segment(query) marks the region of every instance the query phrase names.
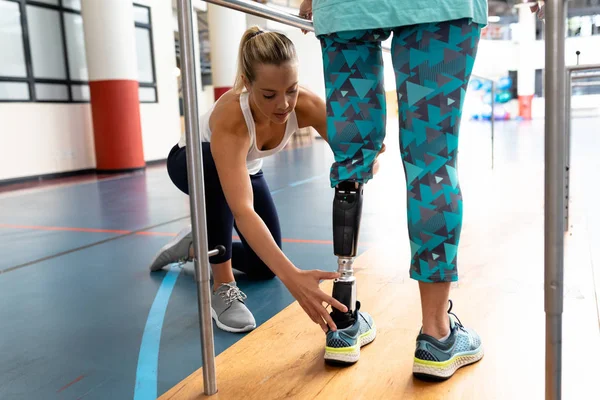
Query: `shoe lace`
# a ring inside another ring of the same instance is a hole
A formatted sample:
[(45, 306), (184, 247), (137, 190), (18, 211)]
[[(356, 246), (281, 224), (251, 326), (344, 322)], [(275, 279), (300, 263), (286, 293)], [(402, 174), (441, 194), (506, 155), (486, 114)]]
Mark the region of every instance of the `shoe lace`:
[(171, 264), (168, 264), (172, 267), (174, 267), (179, 268), (183, 270), (185, 264), (189, 261), (182, 258), (180, 259), (179, 259), (175, 262)]
[(187, 263), (193, 260), (189, 257), (182, 257), (177, 260), (177, 265), (182, 266)]
[(244, 302), (247, 297), (238, 287), (226, 283), (221, 285), (222, 288), (224, 286), (228, 288), (220, 292), (219, 294), (225, 301), (227, 305), (230, 305), (233, 301), (238, 300)]
[[(194, 260), (194, 257), (188, 256), (190, 255), (188, 254), (179, 258), (177, 262), (180, 264), (184, 264)], [(192, 248), (192, 244), (190, 244), (189, 249), (191, 249)], [(188, 251), (189, 254), (189, 250)]]
[(466, 331), (462, 323), (456, 314), (452, 312), (453, 304), (452, 300), (449, 299), (449, 305), (448, 314), (454, 316), (456, 325), (463, 331), (467, 332)]

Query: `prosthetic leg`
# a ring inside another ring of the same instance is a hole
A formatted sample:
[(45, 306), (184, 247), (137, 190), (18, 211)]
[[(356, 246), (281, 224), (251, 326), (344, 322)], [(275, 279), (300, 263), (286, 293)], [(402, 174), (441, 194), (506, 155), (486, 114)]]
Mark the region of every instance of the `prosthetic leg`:
[(357, 314), (356, 278), (353, 274), (353, 262), (356, 255), (362, 211), (363, 184), (352, 181), (346, 181), (336, 185), (333, 206), (334, 253), (338, 258), (338, 272), (342, 276), (334, 281), (332, 296), (348, 308), (348, 313), (343, 313), (334, 308), (331, 314), (332, 318), (339, 329), (343, 329), (354, 324)]

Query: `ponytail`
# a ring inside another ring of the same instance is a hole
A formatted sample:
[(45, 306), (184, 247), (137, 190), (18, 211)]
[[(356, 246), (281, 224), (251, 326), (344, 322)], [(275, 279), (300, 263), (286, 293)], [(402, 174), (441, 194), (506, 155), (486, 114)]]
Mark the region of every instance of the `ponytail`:
[(235, 93), (241, 93), (244, 88), (244, 82), (242, 77), (246, 78), (248, 82), (253, 82), (256, 76), (255, 71), (256, 66), (262, 64), (280, 65), (286, 62), (298, 60), (294, 44), (288, 37), (280, 33), (263, 31), (258, 26), (253, 26), (245, 31), (240, 42), (238, 53), (238, 65), (234, 88)]

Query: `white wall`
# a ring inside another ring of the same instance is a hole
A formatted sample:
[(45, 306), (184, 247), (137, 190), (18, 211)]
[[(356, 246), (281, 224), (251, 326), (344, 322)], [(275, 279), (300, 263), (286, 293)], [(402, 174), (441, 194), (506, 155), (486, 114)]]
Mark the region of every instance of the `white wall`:
[(319, 40), (315, 37), (313, 33), (307, 33), (305, 36), (300, 30), (295, 29), (285, 33), (294, 43), (298, 55), (299, 63), (299, 80), (301, 85), (314, 92), (325, 99), (325, 91), (322, 60), (322, 54)]
[[(0, 180), (5, 180), (25, 177), (95, 168), (95, 162), (91, 108), (89, 104), (13, 103), (0, 103)], [(141, 105), (142, 132), (145, 160), (165, 159), (171, 147), (178, 141), (180, 133), (179, 111), (177, 87), (172, 11), (170, 2), (159, 0), (136, 0), (141, 4), (150, 6), (152, 11), (154, 55), (159, 103)]]
[(0, 103), (0, 180), (93, 168), (95, 164), (95, 160), (90, 106), (86, 104), (54, 104), (32, 103)]
[[(511, 41), (481, 40), (479, 47), (476, 61), (473, 72), (479, 75), (491, 77), (505, 76), (508, 70), (516, 70), (518, 66), (519, 57), (517, 48), (518, 44)], [(596, 64), (600, 63), (600, 35), (585, 37), (567, 38), (565, 42), (565, 59), (566, 65), (576, 65), (577, 61), (576, 50), (580, 51), (580, 64)], [(528, 61), (533, 69), (543, 69), (545, 64), (545, 45), (544, 41), (536, 41), (528, 55)]]
[(176, 59), (172, 10), (170, 2), (162, 0), (138, 0), (137, 3), (150, 6), (152, 11), (152, 20), (154, 51), (158, 97), (158, 103), (142, 103), (140, 106), (144, 151), (146, 161), (165, 159), (173, 145), (179, 141), (180, 131), (178, 88), (176, 69)]
[(507, 75), (509, 70), (517, 70), (518, 64), (518, 50), (516, 45), (509, 41), (480, 40), (475, 63), (472, 73), (485, 77), (496, 78)]

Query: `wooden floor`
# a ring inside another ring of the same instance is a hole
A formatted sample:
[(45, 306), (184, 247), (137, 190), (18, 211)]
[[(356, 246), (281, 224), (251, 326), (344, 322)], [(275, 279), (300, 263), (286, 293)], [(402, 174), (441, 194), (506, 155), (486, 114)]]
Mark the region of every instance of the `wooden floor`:
[[(457, 314), (464, 324), (474, 328), (481, 334), (486, 353), (479, 363), (459, 370), (452, 379), (442, 383), (424, 383), (411, 376), (414, 343), (420, 324), (420, 312), (417, 285), (407, 277), (405, 262), (408, 258), (408, 249), (385, 245), (372, 249), (358, 258), (359, 296), (364, 308), (373, 314), (378, 328), (378, 336), (373, 343), (363, 348), (360, 361), (352, 367), (338, 368), (323, 363), (324, 334), (308, 320), (296, 302), (217, 357), (217, 379), (219, 392), (211, 397), (217, 399), (526, 399), (544, 399), (545, 343), (543, 296), (543, 245), (541, 223), (537, 217), (534, 221), (523, 220), (517, 230), (488, 225), (486, 229), (497, 240), (484, 239), (481, 230), (465, 230), (461, 263), (464, 267), (459, 284), (455, 285), (451, 294)], [(563, 394), (565, 399), (588, 398), (590, 393), (596, 393), (594, 367), (600, 348), (594, 281), (589, 259), (589, 245), (581, 231), (574, 227), (567, 239), (565, 294), (563, 357)], [(198, 370), (164, 395), (160, 399), (203, 399), (202, 371)], [(323, 283), (324, 290), (329, 291), (332, 283)]]
[[(479, 184), (462, 188), (467, 201), (459, 254), (459, 282), (453, 285), (451, 296), (455, 306), (454, 310), (464, 324), (478, 331), (483, 341), (485, 356), (479, 363), (461, 369), (448, 381), (441, 383), (425, 383), (413, 378), (411, 373), (415, 340), (420, 324), (420, 307), (417, 284), (408, 277), (409, 248), (405, 225), (393, 232), (382, 232), (382, 241), (357, 258), (358, 296), (365, 310), (372, 314), (378, 327), (377, 340), (362, 349), (360, 361), (351, 367), (339, 368), (327, 366), (323, 363), (324, 335), (294, 303), (216, 358), (218, 394), (210, 397), (217, 399), (470, 399), (534, 400), (545, 398), (545, 356), (543, 179), (514, 179), (520, 171), (508, 170), (492, 172), (463, 168), (464, 174), (480, 174), (465, 180)], [(590, 233), (583, 207), (577, 206), (571, 214), (572, 228), (566, 236), (563, 329), (563, 399), (593, 398), (597, 392), (597, 361), (600, 356), (598, 301), (600, 270), (594, 271)], [(182, 400), (204, 398), (202, 372), (198, 370), (162, 396), (162, 400), (173, 399)], [(322, 284), (325, 291), (331, 291), (331, 282)], [(527, 174), (537, 173), (532, 166)]]

